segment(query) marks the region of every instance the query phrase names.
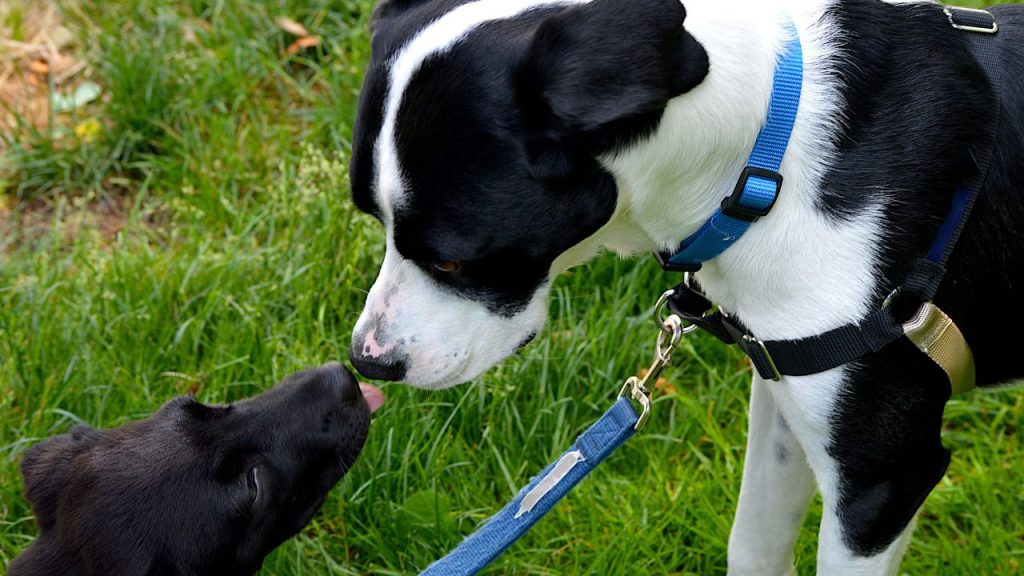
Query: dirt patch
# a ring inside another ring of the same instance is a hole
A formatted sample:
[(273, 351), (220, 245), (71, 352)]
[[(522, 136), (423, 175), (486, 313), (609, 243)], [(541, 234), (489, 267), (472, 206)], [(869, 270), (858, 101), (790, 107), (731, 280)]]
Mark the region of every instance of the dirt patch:
[[(51, 93), (69, 93), (93, 74), (75, 33), (67, 26), (62, 11), (76, 9), (75, 1), (0, 0), (0, 133), (0, 172), (2, 168), (8, 140), (17, 141), (31, 130), (77, 130), (68, 114), (54, 114), (51, 110)], [(97, 234), (102, 241), (110, 242), (125, 225), (128, 200), (113, 198), (75, 198), (60, 204), (58, 199), (36, 199), (21, 201), (5, 193), (0, 178), (0, 253), (9, 252), (19, 246), (36, 241), (49, 233), (55, 222), (59, 222), (62, 242), (71, 240), (81, 234)]]
[(118, 196), (90, 199), (80, 198), (67, 202), (38, 198), (18, 203), (11, 199), (0, 196), (0, 256), (27, 244), (31, 244), (47, 236), (56, 226), (59, 230), (61, 244), (67, 245), (83, 235), (90, 235), (103, 246), (109, 246), (126, 226), (132, 203), (130, 197)]
[[(91, 72), (79, 49), (75, 35), (64, 23), (61, 12), (55, 2), (32, 0), (0, 0), (0, 127), (7, 135), (14, 135), (28, 127), (41, 130), (49, 128), (52, 116), (50, 109), (50, 96), (52, 92), (70, 90)], [(4, 153), (5, 143), (0, 139), (0, 156)]]

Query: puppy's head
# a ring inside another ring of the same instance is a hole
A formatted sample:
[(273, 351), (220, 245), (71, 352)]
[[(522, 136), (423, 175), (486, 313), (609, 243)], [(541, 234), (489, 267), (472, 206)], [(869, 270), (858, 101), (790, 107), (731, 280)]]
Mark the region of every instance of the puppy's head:
[(475, 377), (528, 342), (544, 325), (551, 278), (596, 251), (587, 241), (613, 217), (619, 199), (614, 179), (597, 161), (656, 129), (668, 101), (699, 83), (709, 70), (706, 53), (683, 28), (685, 12), (679, 0), (389, 0), (379, 6), (374, 19), (373, 52), (362, 93), (354, 140), (351, 174), (354, 201), (363, 210), (377, 217), (387, 229), (386, 257), (354, 332), (351, 359), (363, 375), (431, 388), (452, 385)]
[(369, 408), (352, 376), (337, 364), (293, 375), (261, 396), (227, 406), (206, 406), (186, 397), (171, 401), (150, 418), (113, 429), (100, 431), (83, 427), (36, 445), (25, 453), (22, 466), (26, 490), (41, 529), (40, 537), (11, 567), (11, 574), (53, 573), (53, 558), (62, 569), (78, 566), (83, 573), (134, 575), (157, 574), (253, 574), (270, 551), (302, 529), (358, 456), (369, 427)]

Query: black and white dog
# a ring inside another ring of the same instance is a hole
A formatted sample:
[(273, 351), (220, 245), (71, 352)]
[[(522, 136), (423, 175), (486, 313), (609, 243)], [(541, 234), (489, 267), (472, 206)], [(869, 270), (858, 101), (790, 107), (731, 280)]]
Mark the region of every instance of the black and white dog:
[[(806, 338), (861, 319), (878, 308), (937, 234), (958, 183), (976, 167), (968, 149), (991, 132), (995, 93), (961, 35), (936, 3), (869, 0), (400, 0), (383, 0), (373, 19), (373, 52), (361, 99), (351, 170), (354, 201), (387, 227), (387, 254), (354, 333), (352, 360), (364, 375), (438, 389), (471, 379), (514, 352), (542, 330), (552, 278), (606, 247), (622, 254), (674, 249), (706, 220), (732, 191), (767, 114), (775, 66), (792, 21), (802, 39), (806, 67), (799, 115), (781, 171), (787, 180), (774, 211), (696, 276), (705, 292), (764, 340)], [(941, 418), (951, 389), (946, 374), (906, 340), (836, 370), (774, 382), (754, 378), (744, 482), (728, 551), (732, 575), (780, 575), (792, 572), (794, 543), (815, 487), (822, 492), (825, 510), (820, 532), (819, 574), (895, 574), (917, 510), (948, 467), (949, 454), (940, 443)], [(1003, 113), (988, 179), (935, 302), (958, 323), (974, 352), (979, 385), (988, 386), (1024, 377), (1012, 332), (1024, 319), (1024, 65), (1024, 6), (995, 8), (1005, 53)]]
[(35, 513), (41, 534), (9, 567), (9, 576), (247, 576), (255, 573), (272, 550), (306, 526), (329, 492), (356, 460), (367, 434), (371, 411), (383, 404), (383, 395), (373, 387), (358, 385), (347, 370), (335, 363), (294, 375), (257, 397), (227, 406), (206, 406), (187, 396), (170, 401), (152, 417), (104, 431), (81, 427), (33, 446), (24, 456), (22, 467), (27, 494)]

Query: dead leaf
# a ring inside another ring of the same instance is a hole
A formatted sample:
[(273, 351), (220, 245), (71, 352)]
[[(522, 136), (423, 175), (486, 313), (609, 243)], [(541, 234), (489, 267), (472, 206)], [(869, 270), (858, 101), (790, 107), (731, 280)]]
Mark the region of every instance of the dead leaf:
[(668, 379), (664, 377), (659, 377), (655, 383), (655, 389), (669, 394), (676, 394), (677, 390), (675, 386), (670, 383)]
[[(88, 71), (88, 65), (80, 53), (83, 47), (74, 33), (61, 25), (61, 13), (56, 2), (16, 1), (21, 6), (23, 27), (19, 34), (20, 41), (5, 36), (4, 31), (0, 31), (0, 79), (0, 126), (15, 126), (23, 120), (34, 128), (50, 127), (51, 114), (49, 105), (51, 92), (66, 93), (73, 91), (77, 84), (69, 81), (74, 77)], [(62, 129), (70, 130), (69, 119), (57, 120), (51, 128), (56, 132)], [(0, 137), (0, 157), (4, 154), (7, 144)], [(0, 0), (0, 13), (4, 12), (5, 0)], [(0, 230), (4, 229), (4, 223), (0, 222)], [(51, 84), (58, 89), (51, 90)]]
[(100, 97), (102, 90), (99, 85), (88, 80), (80, 85), (69, 95), (58, 93), (51, 95), (51, 106), (54, 111), (60, 113), (69, 112), (82, 107), (94, 101)]
[(310, 37), (311, 35), (303, 25), (287, 17), (281, 16), (275, 20), (276, 24), (286, 32), (292, 35), (300, 37)]
[(29, 63), (29, 69), (34, 73), (41, 75), (45, 75), (49, 74), (50, 70), (49, 65), (45, 61), (39, 60), (34, 60)]
[(287, 54), (294, 55), (305, 49), (317, 46), (321, 43), (321, 39), (319, 37), (307, 36), (298, 39), (286, 48)]

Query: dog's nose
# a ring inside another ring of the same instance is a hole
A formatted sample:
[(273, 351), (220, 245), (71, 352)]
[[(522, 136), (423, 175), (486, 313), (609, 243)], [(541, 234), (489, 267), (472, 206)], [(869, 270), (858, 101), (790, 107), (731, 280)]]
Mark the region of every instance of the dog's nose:
[(330, 362), (319, 368), (327, 377), (330, 383), (330, 386), (337, 390), (340, 395), (342, 400), (347, 403), (352, 403), (358, 400), (362, 396), (357, 382), (350, 372), (338, 362)]
[(405, 361), (385, 357), (379, 358), (372, 358), (364, 355), (357, 344), (353, 344), (350, 350), (350, 360), (359, 373), (365, 377), (376, 380), (393, 381), (399, 381), (403, 379), (407, 370)]

